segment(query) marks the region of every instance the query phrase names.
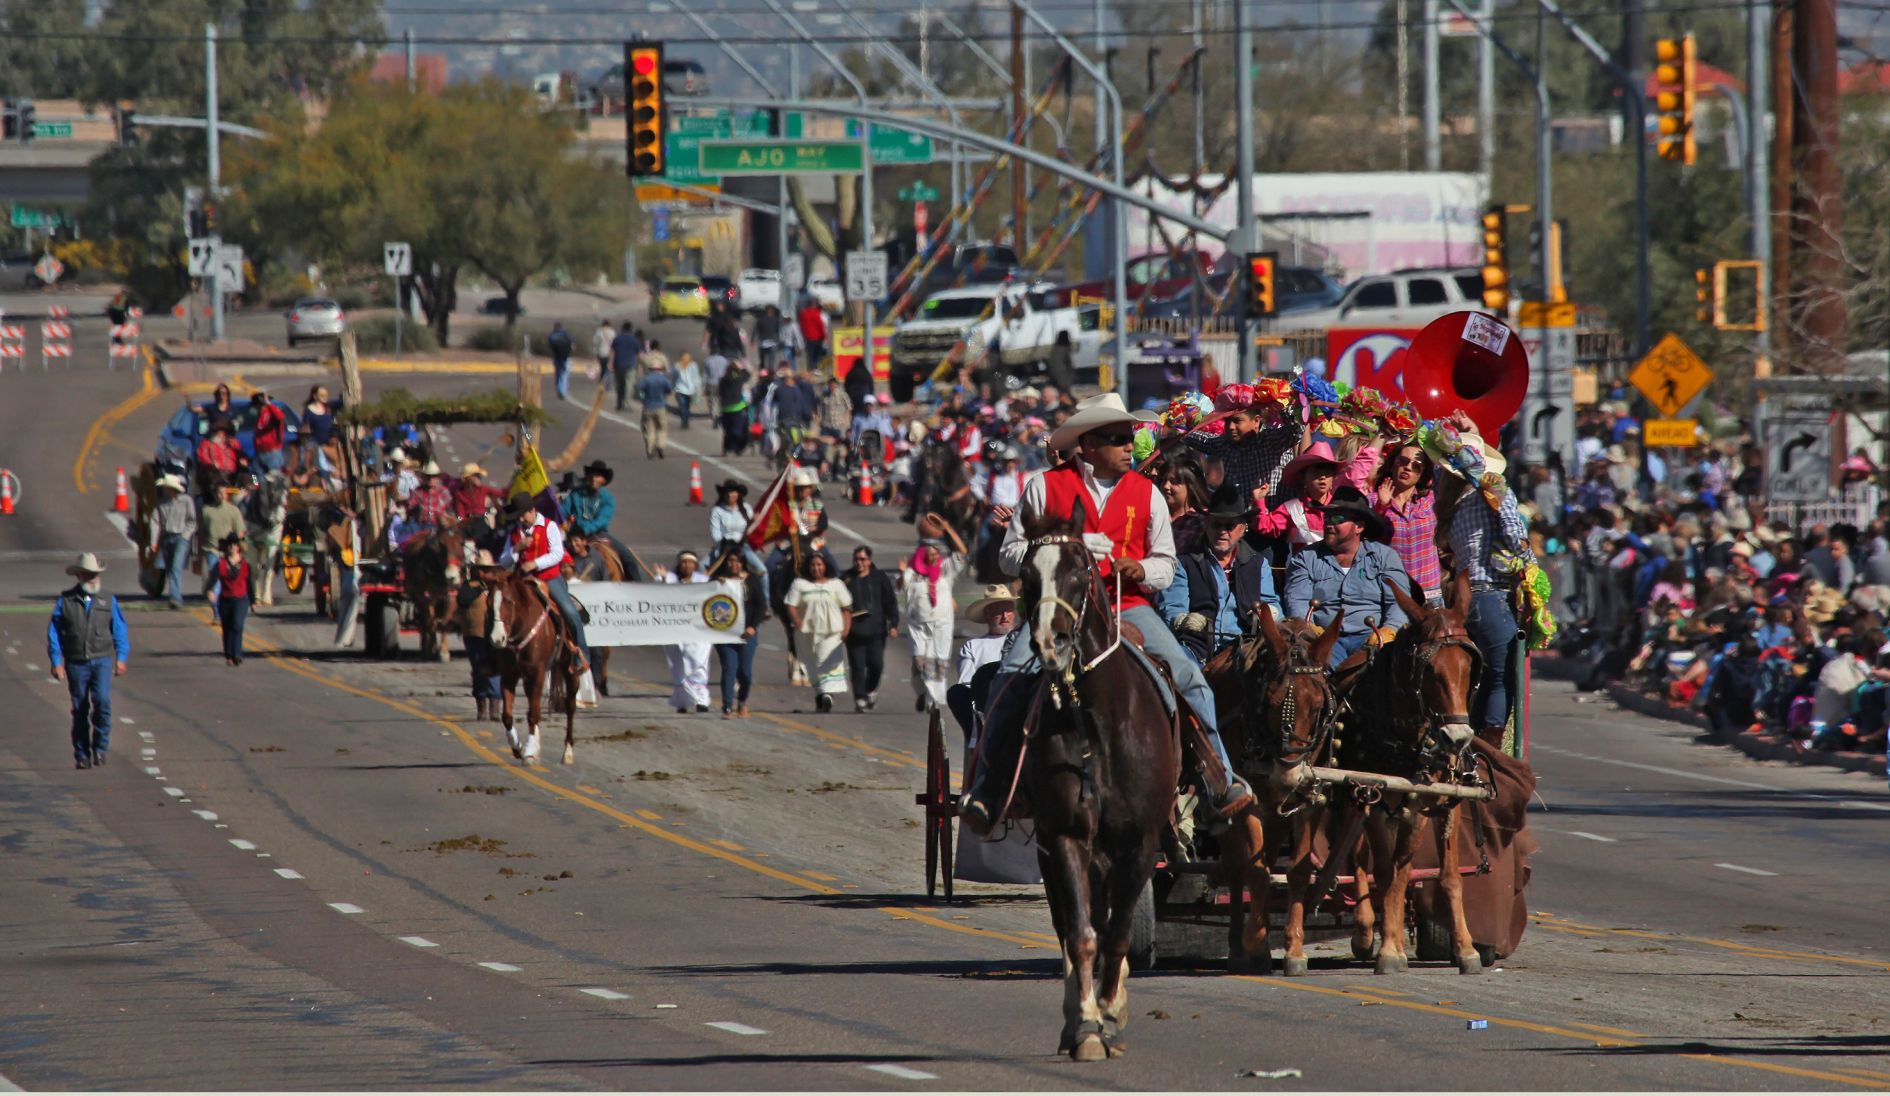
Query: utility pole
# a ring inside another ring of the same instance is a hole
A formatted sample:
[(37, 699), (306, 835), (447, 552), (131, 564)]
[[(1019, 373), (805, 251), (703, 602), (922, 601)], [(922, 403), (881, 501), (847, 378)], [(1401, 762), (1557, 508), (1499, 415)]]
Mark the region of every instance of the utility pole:
[(1841, 138), (1837, 107), (1837, 0), (1796, 0), (1793, 52), (1795, 98), (1799, 100), (1793, 132), (1795, 189), (1791, 222), (1802, 227), (1800, 237), (1804, 245), (1793, 302), (1798, 321), (1793, 326), (1804, 333), (1803, 354), (1814, 371), (1829, 374), (1842, 370), (1845, 348), (1846, 304), (1842, 287), (1844, 277), (1841, 241), (1843, 209), (1837, 150)]
[(1408, 40), (1409, 0), (1397, 0), (1395, 13), (1396, 25), (1396, 105), (1400, 171), (1410, 171), (1410, 134), (1407, 122), (1409, 117), (1408, 86), (1409, 79)]
[(414, 34), (412, 28), (407, 28), (404, 32), (405, 75), (407, 90), (411, 93), (416, 90), (416, 59)]
[[(1024, 27), (1024, 15), (1020, 8), (1012, 6), (1010, 13), (1010, 30), (1011, 110), (1013, 119), (1024, 119), (1023, 91), (1026, 81), (1023, 73)], [(1011, 169), (1012, 241), (1021, 258), (1026, 228), (1026, 206), (1027, 187), (1025, 166), (1021, 160), (1013, 159)], [(1020, 144), (1029, 145), (1028, 121), (1025, 130), (1017, 139)]]
[(1770, 298), (1774, 317), (1780, 321), (1781, 349), (1790, 354), (1793, 339), (1790, 326), (1792, 236), (1791, 223), (1793, 200), (1792, 178), (1794, 141), (1799, 97), (1794, 90), (1792, 66), (1795, 13), (1789, 2), (1775, 5), (1771, 84), (1779, 91), (1773, 96), (1774, 130), (1771, 165), (1770, 192), (1772, 258)]
[(1422, 11), (1423, 20), (1422, 39), (1424, 82), (1422, 110), (1423, 116), (1425, 170), (1431, 172), (1441, 171), (1441, 144), (1440, 129), (1441, 121), (1438, 16), (1438, 0), (1423, 0)]
[[(1495, 50), (1487, 32), (1478, 37), (1478, 94), (1479, 172), (1487, 185), (1493, 177), (1495, 154), (1494, 90), (1495, 74)], [(1480, 11), (1483, 27), (1490, 27), (1495, 13), (1495, 0), (1482, 0)], [(1751, 0), (1756, 4), (1762, 0)]]
[[(1766, 136), (1764, 130), (1768, 93), (1766, 78), (1769, 62), (1766, 52), (1767, 34), (1766, 17), (1771, 5), (1769, 0), (1747, 0), (1747, 51), (1748, 55), (1747, 114), (1749, 121), (1747, 171), (1748, 206), (1751, 218), (1751, 254), (1759, 263), (1758, 285), (1761, 297), (1768, 282), (1772, 258)], [(1769, 323), (1763, 323), (1755, 336), (1755, 352), (1762, 357), (1770, 355)]]
[[(1254, 112), (1252, 63), (1253, 43), (1245, 0), (1231, 0), (1233, 5), (1237, 127), (1236, 190), (1239, 248), (1227, 248), (1244, 267), (1246, 253), (1260, 250), (1260, 242), (1257, 238), (1253, 188), (1254, 158), (1253, 132)], [(1241, 382), (1250, 383), (1256, 375), (1254, 318), (1247, 309), (1252, 294), (1242, 291), (1239, 329), (1238, 376)]]
[[(208, 177), (207, 200), (213, 210), (220, 204), (220, 145), (218, 100), (217, 27), (207, 23), (205, 27), (207, 170)], [(225, 333), (224, 296), (218, 273), (221, 263), (213, 262), (208, 279), (212, 304), (212, 341), (222, 341)], [(218, 234), (212, 231), (212, 241), (218, 241)]]

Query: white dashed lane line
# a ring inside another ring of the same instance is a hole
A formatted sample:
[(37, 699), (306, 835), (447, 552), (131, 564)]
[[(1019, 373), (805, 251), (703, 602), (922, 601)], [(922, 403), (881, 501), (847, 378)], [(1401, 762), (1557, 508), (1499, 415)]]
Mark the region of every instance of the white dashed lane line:
[(739, 1035), (750, 1036), (764, 1035), (769, 1034), (767, 1030), (732, 1021), (705, 1022), (707, 1026)]
[(275, 873), (282, 878), (287, 879), (304, 879), (303, 875), (294, 869), (282, 868), (276, 868)]
[(162, 789), (166, 794), (175, 797), (182, 797), (185, 793), (183, 789), (167, 786)]
[(254, 843), (245, 839), (233, 838), (228, 841), (234, 847), (241, 850), (250, 851), (254, 850), (258, 847)]
[(439, 946), (439, 945), (423, 937), (417, 936), (401, 936), (396, 939), (418, 948), (431, 948)]
[(497, 972), (512, 973), (523, 971), (521, 967), (511, 964), (493, 961), (477, 963), (479, 967)]
[(1597, 842), (1608, 843), (1616, 843), (1617, 839), (1596, 834), (1584, 831), (1559, 831), (1569, 835), (1578, 837)]
[(891, 1064), (877, 1064), (866, 1066), (867, 1070), (906, 1080), (930, 1080), (937, 1079), (937, 1075), (907, 1067)]
[(147, 766), (144, 770), (147, 774), (156, 777), (161, 777), (161, 769), (153, 766)]
[(581, 988), (582, 993), (607, 1000), (628, 1000), (630, 995), (605, 988), (597, 987)]
[(202, 820), (214, 822), (217, 821), (219, 817), (215, 812), (207, 810), (198, 809), (191, 812)]
[(340, 913), (350, 915), (363, 913), (365, 909), (351, 903), (341, 902), (328, 903), (330, 908)]
[(1728, 863), (1715, 863), (1715, 867), (1741, 873), (1764, 877), (1775, 877), (1780, 873)]

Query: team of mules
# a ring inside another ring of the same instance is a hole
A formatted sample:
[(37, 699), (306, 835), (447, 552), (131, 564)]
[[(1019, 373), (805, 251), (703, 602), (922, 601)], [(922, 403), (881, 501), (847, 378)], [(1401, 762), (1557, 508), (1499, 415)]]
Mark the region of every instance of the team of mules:
[[(1255, 799), (1220, 837), (1221, 881), (1230, 891), (1229, 965), (1236, 970), (1271, 971), (1267, 905), (1277, 862), (1285, 864), (1284, 971), (1289, 976), (1306, 974), (1305, 923), (1311, 905), (1350, 900), (1355, 912), (1352, 953), (1382, 974), (1406, 970), (1406, 900), (1416, 852), (1425, 839), (1436, 843), (1437, 919), (1448, 927), (1450, 954), (1465, 975), (1483, 969), (1465, 917), (1459, 850), (1465, 802), (1442, 792), (1491, 784), (1491, 751), (1474, 740), (1467, 714), (1481, 664), (1465, 630), (1468, 583), (1457, 582), (1444, 609), (1430, 609), (1396, 590), (1410, 623), (1387, 643), (1371, 642), (1332, 671), (1326, 669), (1341, 621), (1322, 630), (1303, 620), (1277, 621), (1261, 607), (1259, 632), (1222, 652), (1206, 667), (1229, 748), (1255, 784)], [(1109, 609), (1110, 591), (1082, 541), (1081, 509), (1072, 522), (1028, 529), (1019, 620), (1044, 665), (1025, 721), (1027, 746), (1016, 775), (1016, 789), (1035, 824), (1040, 868), (1064, 960), (1065, 993), (1060, 1051), (1082, 1061), (1122, 1054), (1127, 1011), (1126, 982), (1133, 912), (1166, 842), (1174, 841), (1184, 735), (1152, 675), (1125, 647)], [(1349, 866), (1349, 891), (1336, 897)]]

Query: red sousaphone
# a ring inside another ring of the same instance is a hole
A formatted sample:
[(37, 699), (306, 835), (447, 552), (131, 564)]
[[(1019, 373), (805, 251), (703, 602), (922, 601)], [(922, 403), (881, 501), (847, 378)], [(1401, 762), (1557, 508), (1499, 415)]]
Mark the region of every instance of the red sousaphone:
[(1403, 390), (1418, 413), (1425, 419), (1442, 418), (1459, 409), (1467, 412), (1483, 437), (1494, 440), (1500, 430), (1520, 409), (1529, 385), (1529, 361), (1520, 337), (1504, 322), (1485, 313), (1466, 311), (1445, 315), (1425, 326), (1405, 350), (1401, 375)]

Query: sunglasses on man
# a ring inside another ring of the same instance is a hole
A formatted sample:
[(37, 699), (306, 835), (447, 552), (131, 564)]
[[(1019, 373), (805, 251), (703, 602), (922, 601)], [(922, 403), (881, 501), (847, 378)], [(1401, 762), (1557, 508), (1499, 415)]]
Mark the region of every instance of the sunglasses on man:
[(1121, 432), (1119, 433), (1092, 433), (1086, 436), (1092, 444), (1116, 447), (1126, 447), (1132, 445), (1134, 440), (1133, 432)]

